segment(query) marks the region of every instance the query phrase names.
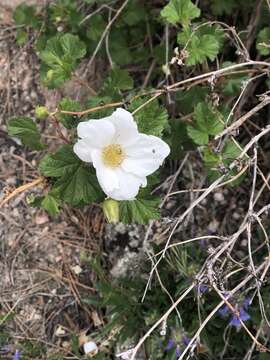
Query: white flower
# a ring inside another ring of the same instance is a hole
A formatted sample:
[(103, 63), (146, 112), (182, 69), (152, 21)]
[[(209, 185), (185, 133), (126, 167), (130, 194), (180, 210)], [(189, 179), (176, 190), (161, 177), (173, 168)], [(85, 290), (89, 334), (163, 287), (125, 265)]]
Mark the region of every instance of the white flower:
[(146, 135), (139, 132), (136, 124), (131, 113), (119, 107), (112, 115), (98, 120), (91, 120), (79, 123), (77, 129), (79, 139), (74, 146), (74, 151), (79, 158), (85, 162), (93, 163), (96, 170), (97, 178), (101, 187), (108, 197), (117, 200), (131, 200), (135, 198), (138, 193), (141, 186), (144, 187), (148, 184), (146, 177), (154, 172), (158, 169), (170, 152), (169, 146), (159, 138), (151, 135)]

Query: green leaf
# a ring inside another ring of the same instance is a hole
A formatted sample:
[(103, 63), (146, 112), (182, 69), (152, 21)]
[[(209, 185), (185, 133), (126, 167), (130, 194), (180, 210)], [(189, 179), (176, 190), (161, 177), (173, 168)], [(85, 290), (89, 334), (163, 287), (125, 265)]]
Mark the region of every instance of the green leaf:
[[(87, 100), (86, 105), (87, 108), (92, 108), (100, 106), (107, 104), (112, 103), (112, 98), (108, 96), (92, 96)], [(98, 119), (111, 115), (114, 110), (113, 108), (107, 108), (103, 109), (93, 112), (87, 116), (87, 119), (91, 118), (96, 119)]]
[(123, 223), (127, 224), (136, 223), (143, 224), (147, 224), (151, 220), (160, 218), (160, 215), (158, 207), (159, 201), (158, 199), (147, 200), (145, 199), (138, 199), (131, 201), (120, 201), (120, 219)]
[[(154, 100), (149, 103), (137, 112), (134, 114), (134, 118), (138, 125), (139, 131), (146, 134), (153, 135), (160, 137), (162, 134), (165, 127), (168, 123), (168, 115), (167, 111), (165, 107), (159, 104), (158, 100)], [(133, 101), (132, 102), (129, 107), (129, 111), (132, 112), (137, 109), (142, 105), (146, 103), (149, 98), (145, 97), (143, 98), (139, 98)]]
[(207, 104), (201, 102), (195, 107), (194, 112), (194, 121), (193, 125), (188, 125), (187, 130), (188, 134), (195, 143), (199, 145), (204, 145), (208, 143), (210, 134), (214, 136), (218, 134), (223, 130), (224, 126), (222, 120), (222, 115), (218, 110), (214, 109)]
[(41, 161), (39, 165), (39, 169), (42, 174), (47, 177), (60, 177), (71, 174), (75, 172), (78, 166), (80, 166), (80, 161), (73, 151), (72, 146), (68, 145), (62, 145), (56, 153), (46, 155)]
[(82, 206), (96, 201), (100, 201), (104, 199), (104, 195), (98, 184), (93, 168), (86, 167), (82, 164), (78, 164), (73, 174), (63, 176), (57, 180), (52, 189), (53, 194), (60, 197), (63, 201), (73, 206)]
[(181, 114), (186, 115), (192, 113), (194, 108), (198, 102), (203, 102), (205, 99), (209, 89), (206, 87), (198, 86), (194, 86), (188, 90), (176, 92), (176, 102), (177, 108)]
[(16, 40), (19, 46), (20, 45), (24, 45), (28, 40), (28, 33), (23, 29), (19, 28), (18, 30), (17, 28), (16, 36)]
[(266, 56), (270, 54), (270, 27), (266, 27), (260, 31), (258, 35), (256, 43), (256, 47), (260, 55)]
[(43, 66), (41, 70), (42, 79), (46, 86), (50, 88), (54, 88), (60, 86), (67, 80), (71, 77), (73, 71), (76, 67), (78, 59), (82, 58), (86, 54), (86, 50), (85, 45), (78, 37), (71, 34), (66, 34), (62, 35), (58, 35), (52, 38), (47, 41), (46, 48), (40, 53), (40, 57), (43, 62)]
[(223, 44), (223, 30), (218, 26), (205, 26), (194, 32), (189, 29), (185, 30), (178, 34), (178, 43), (184, 46), (186, 51), (188, 55), (186, 61), (185, 59), (185, 64), (190, 66), (203, 63), (208, 59), (212, 61), (214, 60), (220, 51), (221, 47)]
[[(57, 117), (62, 124), (68, 129), (69, 129), (73, 128), (77, 126), (80, 121), (78, 117), (79, 116), (60, 113), (56, 115), (58, 116)], [(74, 100), (67, 98), (63, 98), (65, 99), (62, 99), (58, 106), (59, 110), (70, 111), (80, 111), (81, 107), (80, 103)]]
[[(234, 96), (238, 95), (242, 88), (245, 81), (248, 80), (248, 76), (235, 74), (236, 75), (232, 75), (229, 77), (224, 77), (223, 81), (221, 83), (221, 89), (224, 95), (229, 96)], [(235, 64), (235, 63), (228, 61), (224, 62), (223, 62), (221, 67), (224, 68)]]
[(104, 21), (102, 16), (99, 14), (94, 14), (90, 19), (88, 25), (88, 29), (86, 35), (90, 40), (95, 41), (99, 40), (105, 29), (106, 25), (105, 21)]
[(104, 199), (103, 193), (100, 188), (93, 169), (81, 162), (74, 152), (72, 146), (68, 145), (64, 145), (54, 154), (47, 155), (40, 161), (39, 170), (44, 176), (57, 178), (57, 180), (54, 184), (50, 193), (55, 197), (60, 199), (74, 206), (79, 206)]
[(234, 0), (212, 0), (212, 3), (211, 8), (215, 16), (216, 15), (221, 15), (225, 14), (230, 15), (233, 11), (233, 10), (239, 6), (239, 3)]
[(35, 7), (24, 4), (19, 4), (21, 5), (17, 6), (13, 14), (13, 18), (16, 24), (16, 25), (20, 25), (31, 26), (35, 28), (38, 27), (39, 21), (36, 14)]
[[(211, 148), (206, 147), (203, 152), (203, 161), (208, 173), (208, 178), (212, 181), (216, 180), (221, 174), (221, 171), (218, 169), (227, 168), (227, 170), (229, 166), (241, 153), (241, 147), (236, 144), (235, 142), (231, 141), (227, 141), (221, 153), (215, 154)], [(238, 170), (231, 170), (225, 178), (226, 181), (233, 176), (237, 174)], [(243, 175), (231, 183), (231, 185), (237, 185), (242, 181)]]
[(102, 92), (105, 95), (113, 96), (115, 94), (119, 95), (121, 94), (121, 90), (129, 90), (133, 88), (133, 80), (131, 76), (129, 74), (127, 70), (123, 70), (117, 67), (116, 67), (111, 70), (107, 79), (104, 84)]
[(183, 27), (187, 27), (190, 23), (191, 20), (199, 17), (201, 12), (199, 8), (194, 4), (193, 4), (191, 0), (170, 0), (169, 4), (166, 5), (161, 12), (161, 16), (169, 23), (174, 24), (180, 23)]
[(44, 148), (44, 146), (40, 141), (40, 133), (39, 133), (36, 125), (32, 119), (27, 117), (18, 117), (11, 119), (8, 123), (8, 131), (9, 135), (18, 137), (22, 142), (25, 145), (35, 150), (40, 150)]
[(56, 215), (60, 212), (59, 207), (60, 204), (58, 199), (57, 199), (49, 193), (44, 198), (41, 203), (41, 207), (45, 210), (51, 215)]
[(186, 124), (180, 119), (171, 119), (170, 124), (171, 130), (167, 140), (165, 136), (165, 141), (169, 143), (171, 150), (170, 158), (177, 160), (182, 159), (186, 151), (190, 150), (194, 150), (194, 144), (192, 141), (190, 136), (188, 136)]
[(209, 136), (207, 132), (203, 131), (204, 130), (196, 129), (196, 128), (192, 126), (188, 126), (187, 129), (188, 136), (197, 144), (200, 145), (204, 145), (208, 144), (209, 140)]
[(146, 16), (147, 16), (146, 10), (142, 3), (139, 1), (133, 0), (135, 1), (130, 1), (124, 11), (123, 14), (122, 19), (123, 17), (123, 22), (129, 26), (134, 26), (141, 22), (146, 20)]

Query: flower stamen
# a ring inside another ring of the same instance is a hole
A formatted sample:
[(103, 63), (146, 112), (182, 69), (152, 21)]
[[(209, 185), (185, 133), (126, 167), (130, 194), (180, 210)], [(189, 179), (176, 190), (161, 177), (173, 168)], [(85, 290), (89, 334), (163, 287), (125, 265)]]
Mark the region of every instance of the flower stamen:
[(123, 161), (125, 157), (125, 156), (124, 152), (120, 145), (116, 144), (112, 144), (107, 146), (102, 150), (102, 160), (103, 162), (106, 166), (114, 168), (120, 166)]

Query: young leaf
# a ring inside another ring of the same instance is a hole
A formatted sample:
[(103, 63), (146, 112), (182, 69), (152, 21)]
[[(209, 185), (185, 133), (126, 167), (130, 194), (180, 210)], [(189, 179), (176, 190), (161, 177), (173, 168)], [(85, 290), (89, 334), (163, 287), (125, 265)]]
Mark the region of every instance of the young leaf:
[(40, 150), (44, 148), (44, 146), (40, 141), (40, 133), (39, 133), (36, 125), (32, 119), (27, 117), (15, 117), (17, 118), (12, 118), (8, 123), (8, 131), (9, 135), (18, 137), (22, 142), (25, 145), (35, 150)]
[(120, 201), (120, 221), (127, 224), (136, 223), (143, 224), (147, 224), (151, 220), (160, 218), (160, 215), (158, 207), (159, 201), (158, 199), (147, 200), (145, 199), (138, 199), (131, 201)]
[(266, 56), (270, 54), (270, 27), (266, 27), (260, 31), (257, 38), (256, 47), (260, 55)]
[(60, 211), (59, 206), (60, 204), (58, 199), (57, 199), (49, 193), (44, 198), (41, 203), (41, 207), (49, 213), (49, 214), (53, 216), (58, 214)]
[(169, 23), (174, 24), (180, 23), (183, 27), (187, 27), (192, 19), (198, 18), (200, 15), (200, 9), (190, 0), (170, 0), (170, 2), (165, 6), (161, 12), (161, 16)]
[[(168, 122), (168, 114), (165, 108), (159, 104), (158, 100), (154, 100), (142, 108), (142, 109), (135, 113), (134, 118), (138, 125), (139, 131), (146, 134), (158, 136), (161, 136), (164, 129)], [(148, 99), (144, 97), (144, 98), (133, 100), (129, 108), (129, 111), (133, 111), (138, 108), (145, 103)]]
[(78, 37), (71, 34), (66, 34), (62, 35), (58, 35), (48, 40), (46, 47), (40, 54), (40, 58), (42, 59), (43, 63), (42, 74), (42, 78), (46, 85), (50, 88), (54, 88), (63, 84), (67, 80), (72, 76), (72, 72), (75, 68), (77, 64), (77, 60), (81, 58), (86, 54), (86, 50), (85, 45)]
[[(79, 119), (76, 115), (72, 115), (60, 113), (56, 115), (58, 116), (57, 117), (62, 124), (68, 129), (69, 129), (73, 128), (77, 126), (80, 120)], [(74, 100), (67, 98), (63, 98), (65, 99), (62, 99), (58, 106), (59, 110), (72, 111), (80, 111), (81, 107), (80, 103)]]

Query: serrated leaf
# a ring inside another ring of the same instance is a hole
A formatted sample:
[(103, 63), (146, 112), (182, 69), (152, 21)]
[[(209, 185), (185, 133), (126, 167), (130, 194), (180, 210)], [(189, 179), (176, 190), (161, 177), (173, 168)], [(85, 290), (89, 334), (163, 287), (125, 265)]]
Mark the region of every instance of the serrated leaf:
[(17, 29), (16, 36), (16, 40), (18, 45), (24, 45), (28, 40), (28, 33), (23, 29), (19, 29), (21, 28)]
[(270, 27), (266, 27), (260, 31), (257, 37), (256, 46), (257, 49), (260, 55), (266, 56), (270, 54)]
[(130, 1), (124, 11), (122, 18), (123, 18), (123, 22), (129, 26), (133, 26), (136, 25), (142, 21), (146, 20), (146, 16), (147, 14), (144, 6), (142, 6), (141, 2), (137, 1)]
[[(208, 173), (208, 178), (212, 181), (216, 180), (222, 173), (217, 169), (222, 168), (228, 168), (231, 163), (241, 154), (241, 148), (235, 142), (231, 141), (227, 141), (221, 153), (215, 154), (211, 148), (206, 147), (203, 152), (203, 158), (204, 164)], [(233, 176), (237, 174), (237, 170), (231, 170), (225, 178), (226, 181)], [(237, 185), (242, 181), (243, 175), (241, 177), (231, 183), (231, 185)]]
[(219, 52), (223, 43), (223, 33), (222, 29), (218, 26), (206, 26), (208, 27), (202, 28), (194, 33), (192, 33), (190, 29), (185, 30), (178, 34), (178, 43), (184, 46), (188, 55), (186, 60), (185, 58), (185, 64), (190, 66), (203, 63), (208, 59), (212, 61), (215, 59)]
[(41, 207), (49, 213), (49, 214), (53, 216), (58, 214), (60, 211), (59, 206), (60, 204), (58, 199), (57, 199), (53, 196), (49, 194), (47, 194), (44, 198), (41, 203)]
[(200, 15), (200, 9), (190, 0), (170, 0), (170, 2), (165, 6), (161, 12), (161, 16), (169, 23), (174, 24), (180, 23), (183, 27), (187, 27), (192, 19), (198, 18)]
[[(162, 134), (164, 129), (168, 122), (168, 115), (167, 111), (165, 107), (159, 104), (158, 100), (154, 100), (145, 106), (134, 114), (134, 118), (138, 125), (139, 131), (146, 134), (153, 135), (160, 137)], [(146, 97), (139, 99), (133, 100), (129, 107), (129, 111), (132, 112), (138, 108), (142, 105), (147, 102), (148, 99)]]
[[(87, 108), (93, 108), (107, 104), (112, 103), (113, 99), (111, 97), (107, 96), (92, 96), (87, 100), (86, 105)], [(96, 119), (98, 119), (111, 115), (114, 110), (113, 108), (107, 108), (103, 109), (93, 112), (87, 116), (87, 119), (91, 118)]]
[(192, 113), (194, 108), (198, 102), (202, 102), (204, 101), (209, 90), (207, 87), (197, 86), (196, 86), (184, 91), (180, 91), (176, 93), (176, 102), (177, 108), (181, 114), (186, 115)]
[(117, 65), (122, 66), (127, 65), (135, 61), (136, 61), (130, 49), (130, 37), (128, 36), (128, 32), (124, 29), (113, 28), (110, 33), (110, 50), (111, 56), (113, 60)]
[(92, 16), (89, 21), (88, 28), (86, 35), (89, 39), (95, 41), (99, 40), (101, 36), (105, 29), (106, 25), (106, 24), (103, 18), (100, 14), (96, 14)]
[(9, 135), (18, 137), (22, 142), (25, 145), (35, 150), (40, 150), (44, 148), (44, 146), (40, 141), (41, 137), (36, 125), (32, 119), (27, 117), (18, 117), (11, 119), (8, 123), (8, 131)]
[(129, 90), (133, 88), (133, 80), (131, 76), (129, 74), (127, 70), (124, 70), (117, 67), (114, 67), (110, 72), (108, 77), (105, 82), (103, 87), (102, 94), (107, 95), (114, 97), (114, 95), (121, 95), (121, 90)]
[(13, 14), (13, 18), (16, 24), (16, 25), (20, 25), (31, 26), (35, 28), (38, 26), (39, 22), (36, 14), (35, 7), (24, 4), (19, 4), (16, 8)]
[(211, 8), (215, 16), (216, 15), (221, 15), (226, 14), (228, 15), (232, 13), (234, 9), (238, 7), (239, 5), (239, 3), (234, 0), (212, 0), (212, 3)]
[(58, 179), (54, 185), (52, 189), (53, 193), (57, 195), (65, 202), (73, 206), (82, 206), (96, 201), (100, 201), (104, 199), (104, 195), (98, 184), (97, 179), (93, 170), (89, 167), (85, 167), (83, 164), (78, 165), (73, 173), (69, 175), (68, 174)]
[(166, 142), (169, 143), (171, 149), (170, 158), (177, 160), (182, 159), (185, 153), (185, 151), (193, 150), (194, 148), (194, 144), (191, 139), (187, 132), (187, 127), (185, 123), (179, 119), (171, 119), (170, 124), (171, 130), (169, 136), (164, 138)]
[(204, 145), (208, 143), (210, 134), (214, 136), (218, 134), (223, 130), (224, 126), (221, 113), (218, 110), (211, 108), (208, 104), (200, 102), (195, 108), (194, 111), (194, 120), (193, 125), (188, 125), (187, 130), (188, 134), (195, 143), (199, 145)]
[(50, 88), (54, 88), (60, 86), (67, 80), (72, 76), (72, 72), (75, 68), (77, 64), (77, 60), (83, 57), (86, 53), (86, 49), (85, 44), (78, 38), (80, 37), (70, 34), (65, 34), (63, 35), (58, 35), (48, 40), (45, 49), (40, 53), (40, 57), (43, 62), (43, 66), (41, 70), (42, 79), (46, 86)]
[(131, 201), (120, 201), (120, 221), (126, 224), (138, 223), (141, 224), (147, 224), (151, 220), (160, 218), (160, 215), (158, 207), (159, 201), (158, 199), (147, 200), (145, 199), (138, 199)]
[[(72, 115), (60, 113), (56, 115), (58, 116), (57, 117), (62, 124), (67, 128), (69, 129), (73, 128), (77, 126), (80, 120), (79, 119), (76, 115)], [(65, 99), (62, 99), (58, 106), (59, 110), (72, 111), (80, 111), (81, 107), (80, 103), (74, 100), (67, 98), (63, 98)]]
[(54, 154), (47, 155), (40, 161), (39, 170), (44, 176), (57, 178), (57, 180), (52, 187), (51, 194), (56, 197), (74, 206), (79, 206), (104, 199), (104, 195), (98, 183), (93, 169), (81, 162), (74, 152), (72, 146), (68, 145), (64, 145)]
[(77, 167), (80, 166), (80, 161), (73, 151), (72, 146), (68, 145), (62, 145), (56, 153), (46, 155), (41, 161), (39, 165), (39, 169), (41, 173), (45, 176), (50, 177), (59, 177), (63, 176), (68, 175), (76, 171)]
[(192, 126), (188, 126), (187, 129), (188, 136), (197, 144), (200, 145), (204, 145), (208, 144), (209, 140), (209, 136), (207, 132), (203, 131), (204, 130), (196, 129), (196, 128)]

